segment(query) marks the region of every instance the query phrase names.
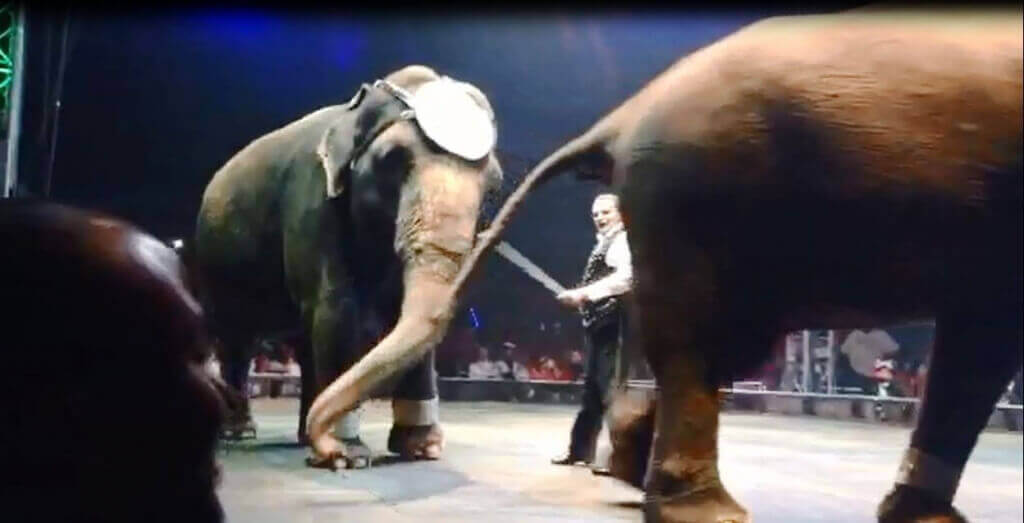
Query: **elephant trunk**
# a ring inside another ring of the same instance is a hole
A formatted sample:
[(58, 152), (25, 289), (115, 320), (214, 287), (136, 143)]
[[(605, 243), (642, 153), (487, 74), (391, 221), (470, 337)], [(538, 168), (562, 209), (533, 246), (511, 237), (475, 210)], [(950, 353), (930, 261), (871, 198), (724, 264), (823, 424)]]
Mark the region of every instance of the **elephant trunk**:
[(365, 356), (318, 395), (309, 410), (306, 427), (314, 453), (325, 458), (336, 455), (336, 442), (330, 434), (330, 429), (342, 415), (356, 406), (367, 395), (388, 379), (413, 364), (440, 341), (452, 316), (453, 304), (449, 302), (449, 283), (440, 281), (431, 274), (421, 270), (413, 270), (406, 273), (405, 282), (406, 290), (399, 319), (391, 332), (385, 337)]

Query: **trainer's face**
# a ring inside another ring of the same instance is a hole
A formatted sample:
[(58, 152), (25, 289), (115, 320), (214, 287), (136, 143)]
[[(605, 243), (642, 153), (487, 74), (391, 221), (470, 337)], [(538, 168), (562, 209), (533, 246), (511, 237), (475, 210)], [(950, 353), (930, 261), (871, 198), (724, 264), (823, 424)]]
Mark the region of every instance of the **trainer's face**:
[(621, 223), (621, 218), (615, 200), (611, 198), (597, 198), (594, 202), (592, 208), (592, 216), (596, 229), (602, 234)]

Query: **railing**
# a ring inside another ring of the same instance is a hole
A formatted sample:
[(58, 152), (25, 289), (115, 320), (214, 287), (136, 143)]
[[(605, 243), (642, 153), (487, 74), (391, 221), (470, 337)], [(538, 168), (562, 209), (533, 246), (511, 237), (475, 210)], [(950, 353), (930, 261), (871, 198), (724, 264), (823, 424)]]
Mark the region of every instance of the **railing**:
[(264, 372), (262, 373), (250, 373), (247, 385), (249, 397), (275, 396), (296, 397), (300, 395), (301, 391), (301, 377), (296, 375), (291, 375), (283, 373)]
[[(851, 419), (893, 424), (911, 424), (916, 418), (920, 404), (918, 398), (888, 397), (860, 394), (833, 394), (773, 391), (765, 390), (760, 382), (752, 381), (733, 382), (732, 387), (721, 389), (723, 410), (731, 410), (796, 415), (810, 415), (835, 419)], [(582, 381), (516, 380), (478, 379), (455, 377), (438, 378), (439, 397), (445, 401), (493, 401), (531, 403), (579, 404), (583, 388)], [(301, 377), (279, 373), (252, 373), (249, 380), (249, 397), (267, 396), (298, 396), (301, 389)], [(1019, 432), (1024, 422), (1024, 406), (1002, 402), (997, 404), (987, 426)], [(657, 388), (653, 380), (628, 380), (626, 387), (627, 393), (651, 396)]]

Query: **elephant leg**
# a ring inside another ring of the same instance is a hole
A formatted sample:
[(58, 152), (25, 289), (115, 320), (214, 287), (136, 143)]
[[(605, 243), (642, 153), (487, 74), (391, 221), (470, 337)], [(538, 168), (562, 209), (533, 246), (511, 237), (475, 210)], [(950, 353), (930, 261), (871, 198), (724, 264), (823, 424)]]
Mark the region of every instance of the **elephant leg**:
[(297, 441), (302, 445), (307, 445), (309, 441), (306, 431), (306, 424), (309, 408), (316, 396), (316, 385), (312, 347), (309, 336), (303, 335), (296, 345), (296, 356), (301, 372), (300, 378), (301, 384), (299, 414), (297, 433)]
[[(322, 384), (318, 389), (312, 345), (305, 335), (298, 343), (297, 350), (299, 363), (301, 371), (301, 387), (298, 430), (297, 428), (297, 439), (299, 443), (305, 445), (309, 443), (305, 428), (309, 409), (316, 396), (323, 386)], [(359, 413), (354, 411), (343, 416), (336, 426), (335, 435), (344, 441), (349, 440), (359, 440)], [(362, 445), (362, 449), (353, 449), (360, 453), (364, 453), (368, 459), (369, 450), (361, 441), (357, 442), (353, 441), (356, 446)], [(331, 365), (331, 361), (324, 361), (323, 365)]]
[(249, 366), (249, 345), (251, 338), (240, 335), (227, 335), (220, 337), (223, 344), (225, 358), (221, 365), (221, 374), (229, 389), (223, 391), (226, 402), (229, 408), (229, 412), (225, 422), (223, 433), (230, 438), (245, 437), (248, 433), (255, 437), (256, 431), (256, 425), (252, 417), (247, 387)]
[(938, 318), (936, 336), (921, 413), (898, 472), (895, 484), (879, 506), (878, 519), (882, 523), (918, 521), (941, 522), (960, 522), (967, 521), (951, 506), (961, 474), (980, 432), (985, 426), (997, 401), (1021, 363), (1021, 335), (1020, 310), (1011, 308), (1012, 315), (1004, 311), (993, 311), (984, 314), (942, 315)]
[(611, 475), (641, 490), (647, 471), (654, 431), (654, 423), (657, 401), (652, 397), (638, 397), (625, 392), (618, 392), (611, 405), (608, 415), (609, 436), (612, 446), (612, 450), (609, 460), (609, 470)]
[(439, 421), (439, 403), (434, 365), (434, 351), (430, 351), (425, 357), (405, 374), (397, 384), (392, 396), (393, 423), (388, 440), (388, 450), (407, 459), (438, 459), (443, 449), (444, 440)]
[[(718, 467), (719, 392), (710, 355), (727, 345), (731, 354), (737, 347), (710, 324), (722, 325), (722, 315), (708, 312), (713, 308), (707, 303), (699, 306), (696, 301), (702, 301), (697, 294), (685, 297), (665, 296), (663, 290), (653, 289), (644, 284), (660, 280), (651, 278), (639, 281), (636, 299), (643, 343), (658, 387), (654, 420), (654, 436), (644, 484), (645, 495), (644, 508), (645, 522), (750, 522), (747, 511), (733, 499), (721, 482)], [(665, 272), (669, 282), (674, 275)]]
[[(357, 359), (355, 355), (359, 340), (356, 327), (358, 323), (357, 308), (350, 298), (336, 299), (322, 299), (312, 310), (309, 356), (300, 362), (303, 378), (302, 402), (300, 406), (300, 441), (308, 441), (305, 433), (306, 421), (309, 407), (317, 396), (346, 369), (353, 365)], [(344, 444), (345, 468), (365, 468), (370, 465), (372, 454), (369, 448), (359, 437), (360, 408), (343, 415), (336, 424), (334, 436)]]

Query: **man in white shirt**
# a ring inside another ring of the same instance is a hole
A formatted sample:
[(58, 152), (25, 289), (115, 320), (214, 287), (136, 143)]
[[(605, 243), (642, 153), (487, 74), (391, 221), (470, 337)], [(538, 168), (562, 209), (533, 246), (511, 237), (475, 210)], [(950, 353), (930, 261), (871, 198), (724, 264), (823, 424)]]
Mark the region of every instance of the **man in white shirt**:
[(571, 465), (580, 463), (593, 464), (599, 435), (609, 400), (609, 394), (621, 345), (625, 319), (619, 297), (630, 290), (632, 283), (631, 257), (626, 234), (619, 214), (617, 194), (599, 194), (593, 202), (592, 215), (597, 232), (597, 242), (589, 258), (579, 287), (564, 292), (556, 298), (566, 306), (577, 308), (581, 312), (588, 354), (581, 409), (575, 420), (567, 453), (552, 460), (552, 464)]

